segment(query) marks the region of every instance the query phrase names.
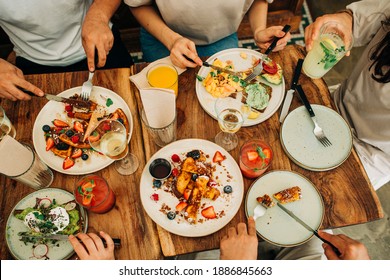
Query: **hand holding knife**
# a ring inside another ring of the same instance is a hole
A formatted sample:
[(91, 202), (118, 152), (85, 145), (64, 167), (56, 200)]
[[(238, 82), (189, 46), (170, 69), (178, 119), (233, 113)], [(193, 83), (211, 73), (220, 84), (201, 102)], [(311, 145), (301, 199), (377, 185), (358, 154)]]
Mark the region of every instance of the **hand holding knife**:
[(290, 90), (287, 91), (285, 98), (280, 115), (279, 119), (281, 123), (283, 122), (288, 113), (292, 100), (294, 91), (295, 91), (300, 75), (303, 62), (303, 59), (299, 59), (296, 66), (293, 78), (292, 83)]

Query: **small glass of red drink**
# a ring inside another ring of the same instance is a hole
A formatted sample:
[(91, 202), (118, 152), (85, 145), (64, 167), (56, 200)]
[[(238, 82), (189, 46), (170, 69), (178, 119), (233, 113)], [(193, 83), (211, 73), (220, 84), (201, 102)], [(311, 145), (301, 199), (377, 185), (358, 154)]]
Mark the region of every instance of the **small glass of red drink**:
[(273, 153), (269, 145), (263, 141), (258, 139), (250, 140), (243, 144), (240, 151), (240, 163), (239, 161), (241, 171), (244, 176), (248, 178), (257, 178), (266, 171), (269, 166), (271, 162), (273, 157)]
[(87, 175), (77, 182), (76, 186), (74, 190), (74, 194), (76, 202), (88, 210), (95, 213), (105, 213), (111, 210), (114, 206), (116, 201), (116, 197), (114, 193), (107, 183), (105, 179), (99, 176), (95, 175)]

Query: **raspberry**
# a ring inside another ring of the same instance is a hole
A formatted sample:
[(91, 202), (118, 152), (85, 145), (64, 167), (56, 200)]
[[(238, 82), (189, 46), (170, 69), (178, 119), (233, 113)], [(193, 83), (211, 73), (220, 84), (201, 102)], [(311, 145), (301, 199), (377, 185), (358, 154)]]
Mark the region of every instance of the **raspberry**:
[(74, 143), (78, 143), (78, 142), (80, 138), (78, 135), (74, 135), (71, 137), (71, 141)]
[(172, 161), (177, 163), (180, 162), (180, 158), (179, 155), (175, 154), (174, 153), (171, 157)]

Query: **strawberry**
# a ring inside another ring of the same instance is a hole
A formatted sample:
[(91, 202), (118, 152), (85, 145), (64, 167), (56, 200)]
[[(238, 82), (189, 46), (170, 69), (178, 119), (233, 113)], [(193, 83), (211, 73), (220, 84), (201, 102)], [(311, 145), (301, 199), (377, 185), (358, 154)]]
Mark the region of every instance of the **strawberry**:
[(190, 189), (185, 189), (183, 195), (184, 199), (188, 200), (191, 194), (192, 190)]
[(219, 162), (220, 162), (226, 159), (226, 157), (222, 155), (220, 151), (216, 151), (213, 157), (213, 161), (214, 163)]
[(84, 182), (81, 187), (81, 188), (83, 192), (84, 193), (88, 193), (92, 192), (94, 187), (96, 187), (96, 185), (94, 181), (95, 180), (89, 180), (85, 182)]
[(66, 157), (63, 162), (63, 169), (65, 170), (71, 168), (75, 163), (75, 161), (70, 157)]
[(270, 149), (266, 148), (265, 148), (262, 150), (264, 154), (266, 157), (266, 158), (270, 159), (271, 157), (271, 153), (272, 153)]
[(57, 119), (56, 118), (53, 122), (53, 124), (57, 127), (69, 127), (69, 124), (61, 120)]
[(54, 139), (50, 137), (48, 139), (47, 137), (46, 144), (46, 151), (49, 151), (53, 146), (54, 148), (55, 142), (54, 144)]
[(65, 107), (65, 111), (68, 112), (72, 112), (73, 110), (73, 106), (69, 104), (68, 103)]
[(84, 130), (84, 127), (82, 123), (78, 121), (75, 121), (73, 126), (74, 130), (79, 131), (77, 132), (82, 132), (83, 134)]
[(150, 198), (154, 201), (158, 201), (159, 199), (159, 195), (155, 193), (151, 195)]
[(214, 210), (214, 207), (212, 206), (210, 206), (206, 208), (201, 211), (202, 216), (208, 219), (212, 219), (216, 218), (216, 214)]
[(73, 154), (72, 152), (71, 158), (77, 158), (81, 157), (83, 152), (82, 151), (81, 149), (76, 149), (78, 148), (74, 149)]
[(175, 177), (177, 177), (179, 174), (179, 170), (176, 168), (175, 167), (172, 171), (172, 175)]
[(82, 204), (85, 206), (89, 206), (91, 203), (94, 196), (92, 193), (87, 194), (89, 195), (84, 195), (83, 197)]
[(103, 122), (102, 128), (104, 131), (108, 131), (111, 130), (111, 126), (110, 123), (106, 122), (104, 124)]
[(67, 112), (67, 116), (71, 118), (74, 118), (74, 114), (75, 116), (74, 112)]
[(177, 163), (180, 162), (180, 158), (179, 155), (175, 154), (174, 153), (171, 157), (172, 161)]
[(180, 212), (187, 207), (188, 204), (185, 202), (183, 201), (179, 203), (176, 207), (176, 211)]
[(255, 161), (259, 156), (259, 154), (255, 151), (250, 151), (252, 152), (247, 152), (247, 156), (249, 161)]
[(80, 139), (79, 135), (75, 135), (77, 134), (73, 135), (71, 138), (71, 141), (76, 144), (76, 142), (77, 144)]

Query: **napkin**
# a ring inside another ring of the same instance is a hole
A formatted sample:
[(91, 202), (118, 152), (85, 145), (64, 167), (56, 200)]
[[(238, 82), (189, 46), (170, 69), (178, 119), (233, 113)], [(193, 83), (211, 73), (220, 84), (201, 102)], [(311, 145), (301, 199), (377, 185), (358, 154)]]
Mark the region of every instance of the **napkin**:
[(177, 71), (179, 75), (185, 71), (187, 69), (180, 68), (174, 65), (173, 64), (169, 56), (166, 57), (158, 60), (157, 60), (151, 63), (139, 73), (135, 75), (130, 76), (130, 80), (136, 85), (138, 89), (149, 88), (150, 86), (147, 80), (146, 76), (149, 69), (155, 65), (160, 63), (169, 64), (176, 68)]
[(145, 89), (140, 89), (140, 94), (146, 118), (148, 122), (150, 127), (156, 128), (160, 128), (164, 127), (168, 125), (174, 120), (176, 113), (176, 97), (173, 90), (169, 89), (155, 88), (149, 88)]
[(27, 148), (22, 144), (13, 138), (6, 134), (0, 142), (0, 173), (11, 177), (20, 175), (29, 169), (33, 161), (33, 155), (32, 151)]

